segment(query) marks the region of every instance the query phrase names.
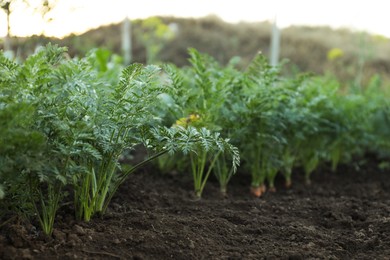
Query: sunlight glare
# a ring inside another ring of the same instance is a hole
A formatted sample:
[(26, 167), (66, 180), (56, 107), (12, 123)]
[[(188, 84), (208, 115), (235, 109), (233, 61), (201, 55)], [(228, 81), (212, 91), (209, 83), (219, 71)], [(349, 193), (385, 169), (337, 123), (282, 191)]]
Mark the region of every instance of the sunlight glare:
[[(127, 15), (130, 19), (146, 18), (154, 15), (198, 18), (214, 14), (228, 22), (253, 21), (272, 21), (276, 17), (279, 26), (284, 27), (292, 25), (326, 25), (335, 28), (349, 28), (357, 30), (365, 30), (373, 33), (380, 34), (390, 37), (390, 29), (385, 22), (387, 18), (386, 7), (384, 1), (376, 0), (368, 1), (364, 0), (351, 2), (331, 0), (325, 1), (299, 0), (290, 1), (286, 0), (263, 1), (247, 0), (234, 1), (216, 0), (145, 0), (141, 1), (125, 0), (113, 0), (109, 1), (97, 0), (58, 0), (58, 4), (51, 14), (53, 21), (45, 24), (38, 14), (24, 8), (20, 3), (15, 9), (11, 16), (11, 30), (13, 35), (22, 36), (27, 36), (35, 34), (43, 34), (50, 36), (63, 37), (72, 33), (80, 34), (92, 28), (96, 28), (102, 25), (121, 22)], [(6, 19), (5, 12), (0, 12), (0, 36), (4, 36), (6, 32)]]

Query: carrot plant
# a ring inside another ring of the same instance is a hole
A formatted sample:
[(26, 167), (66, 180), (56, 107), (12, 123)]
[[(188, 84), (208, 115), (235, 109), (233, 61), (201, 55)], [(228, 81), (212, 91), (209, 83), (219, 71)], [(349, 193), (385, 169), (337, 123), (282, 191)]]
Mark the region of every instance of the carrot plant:
[[(183, 69), (179, 69), (171, 65), (166, 67), (166, 71), (170, 77), (173, 91), (170, 96), (165, 100), (170, 100), (169, 105), (166, 110), (166, 117), (176, 120), (170, 124), (186, 127), (188, 126), (195, 127), (202, 138), (209, 141), (199, 145), (190, 156), (190, 169), (194, 178), (194, 185), (196, 196), (200, 197), (209, 175), (213, 172), (220, 183), (220, 188), (222, 193), (226, 193), (227, 185), (238, 164), (238, 150), (221, 139), (209, 131), (222, 131), (230, 140), (230, 136), (225, 130), (226, 125), (221, 120), (221, 116), (226, 104), (230, 102), (228, 98), (230, 94), (232, 85), (236, 84), (234, 74), (236, 73), (231, 65), (226, 69), (221, 68), (214, 59), (193, 49), (189, 49), (190, 58), (189, 61), (191, 66)], [(230, 166), (233, 163), (234, 167)]]
[[(390, 143), (388, 138), (390, 131), (390, 106), (389, 99), (390, 93), (388, 88), (382, 84), (381, 79), (378, 75), (372, 77), (367, 87), (363, 89), (360, 88), (355, 91), (365, 99), (362, 102), (365, 109), (364, 113), (360, 113), (365, 120), (361, 120), (360, 124), (364, 137), (360, 141), (363, 152), (376, 155), (379, 160), (379, 166), (382, 168), (388, 168), (390, 155)], [(350, 113), (353, 113), (354, 109), (350, 109)]]
[(228, 156), (231, 160), (231, 171), (234, 173), (239, 165), (239, 161), (240, 159), (238, 149), (229, 143), (229, 140), (221, 137), (219, 133), (215, 132), (214, 133), (205, 128), (198, 129), (194, 127), (190, 126), (186, 128), (179, 126), (171, 128), (175, 130), (174, 135), (176, 136), (174, 146), (168, 150), (174, 151), (178, 148), (186, 155), (190, 157), (191, 170), (194, 183), (194, 191), (196, 197), (201, 198), (203, 191), (211, 172), (218, 160), (219, 156)]
[[(230, 180), (235, 173), (236, 172), (234, 168), (232, 167), (228, 167), (230, 159), (229, 159), (225, 153), (221, 153), (215, 163), (215, 167), (212, 169), (215, 171), (213, 171), (220, 185), (220, 191), (223, 196), (227, 196), (227, 187)], [(238, 150), (237, 148), (237, 152), (238, 154)]]
[[(87, 214), (90, 210), (94, 213), (104, 213), (112, 197), (118, 188), (131, 173), (136, 169), (151, 160), (167, 152), (161, 149), (139, 164), (126, 170), (121, 170), (117, 160), (126, 149), (132, 149), (139, 144), (143, 144), (151, 151), (159, 146), (161, 148), (159, 143), (153, 143), (151, 139), (144, 138), (158, 122), (152, 113), (153, 106), (157, 105), (156, 98), (163, 88), (158, 83), (158, 78), (159, 68), (155, 66), (150, 66), (144, 67), (139, 64), (134, 64), (123, 70), (120, 82), (109, 91), (103, 89), (97, 91), (99, 108), (95, 118), (97, 126), (94, 131), (95, 135), (95, 146), (101, 155), (101, 159), (91, 165), (90, 175), (93, 177), (90, 181), (87, 177), (85, 184), (85, 188), (89, 189), (90, 197), (95, 198), (88, 203)], [(117, 175), (118, 168), (120, 170)]]
[(1, 154), (0, 158), (2, 165), (0, 172), (0, 181), (6, 189), (6, 199), (16, 211), (28, 216), (36, 215), (43, 230), (46, 234), (51, 234), (53, 227), (55, 215), (62, 197), (61, 189), (66, 181), (59, 169), (61, 163), (52, 153), (52, 145), (39, 127), (40, 118), (42, 115), (40, 98), (46, 94), (44, 89), (50, 80), (49, 72), (52, 67), (57, 66), (65, 49), (48, 46), (47, 51), (41, 51), (30, 57), (21, 65), (6, 59), (2, 56), (0, 57), (1, 73), (0, 87), (1, 93), (0, 104), (0, 114), (5, 123), (1, 130)]
[(2, 205), (8, 205), (5, 207), (22, 215), (30, 213), (31, 205), (30, 196), (25, 192), (27, 188), (21, 188), (25, 184), (26, 176), (33, 174), (41, 170), (44, 165), (44, 159), (42, 151), (45, 147), (45, 142), (44, 138), (39, 132), (30, 130), (33, 124), (34, 110), (33, 106), (25, 103), (16, 103), (15, 100), (12, 101), (4, 95), (6, 92), (4, 87), (1, 91), (1, 98), (0, 120), (2, 124), (0, 131), (0, 199), (3, 199)]
[[(232, 162), (231, 173), (225, 172), (220, 172), (222, 175), (219, 180), (225, 185), (221, 187), (226, 189), (226, 181), (228, 181), (228, 176), (223, 174), (231, 174), (235, 173), (239, 164), (239, 153), (237, 148), (228, 143), (229, 140), (221, 138), (218, 133), (212, 134), (208, 129), (202, 128), (199, 132), (201, 138), (200, 142), (195, 142), (196, 146), (193, 151), (190, 155), (191, 161), (191, 167), (194, 180), (194, 184), (195, 194), (197, 197), (201, 197), (204, 188), (207, 180), (215, 164), (218, 160), (219, 156), (227, 154), (232, 158)], [(206, 173), (206, 161), (210, 161), (208, 168)], [(221, 162), (226, 163), (225, 160)]]
[[(312, 77), (300, 83), (298, 90), (301, 97), (297, 100), (300, 108), (309, 112), (305, 115), (307, 121), (304, 125), (303, 138), (298, 149), (300, 162), (304, 171), (306, 183), (310, 184), (310, 176), (320, 164), (330, 161), (332, 169), (335, 170), (340, 161), (346, 162), (351, 159), (352, 155), (358, 153), (360, 148), (359, 140), (363, 138), (362, 132), (364, 118), (360, 115), (364, 115), (364, 110), (359, 99), (352, 98), (351, 93), (347, 96), (341, 94), (337, 83), (328, 79)], [(352, 106), (355, 112), (351, 113), (349, 112)], [(356, 111), (361, 111), (357, 114), (356, 115)]]
[(268, 179), (273, 190), (274, 179), (278, 170), (278, 156), (279, 148), (283, 141), (282, 131), (283, 125), (281, 118), (280, 102), (282, 97), (290, 95), (284, 89), (280, 88), (277, 69), (270, 66), (263, 55), (259, 54), (254, 59), (244, 73), (242, 81), (243, 85), (241, 101), (244, 106), (239, 112), (242, 119), (243, 117), (242, 126), (243, 130), (242, 135), (241, 146), (243, 157), (249, 165), (252, 178), (251, 187), (251, 193), (257, 197), (265, 192), (265, 180)]
[(369, 153), (374, 151), (378, 152), (378, 156), (383, 163), (381, 164), (388, 167), (388, 163), (390, 155), (390, 143), (388, 138), (390, 131), (390, 103), (386, 100), (381, 100), (382, 106), (379, 106), (374, 109), (370, 119), (371, 127), (370, 132), (372, 141), (371, 143), (372, 147), (368, 147)]

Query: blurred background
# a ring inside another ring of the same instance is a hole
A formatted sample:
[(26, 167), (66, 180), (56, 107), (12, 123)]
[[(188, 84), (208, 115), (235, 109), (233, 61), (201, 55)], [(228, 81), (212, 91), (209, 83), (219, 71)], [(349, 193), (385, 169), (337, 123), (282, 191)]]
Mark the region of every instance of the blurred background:
[(273, 65), (283, 64), (283, 73), (292, 74), (303, 72), (311, 72), (329, 75), (338, 79), (344, 84), (356, 84), (364, 86), (371, 80), (379, 77), (384, 82), (390, 82), (390, 29), (385, 1), (373, 0), (369, 1), (299, 0), (253, 1), (249, 0), (233, 1), (211, 0), (146, 0), (142, 1), (110, 0), (0, 0), (0, 47), (9, 55), (17, 59), (23, 59), (34, 52), (36, 48), (49, 42), (68, 47), (70, 57), (80, 57), (93, 48), (103, 48), (115, 55), (125, 63), (135, 62), (159, 64), (167, 61), (181, 67), (188, 64), (188, 48), (195, 48), (216, 58), (221, 64), (225, 64), (234, 57), (240, 57), (238, 65), (244, 68), (256, 54), (260, 51), (268, 57)]

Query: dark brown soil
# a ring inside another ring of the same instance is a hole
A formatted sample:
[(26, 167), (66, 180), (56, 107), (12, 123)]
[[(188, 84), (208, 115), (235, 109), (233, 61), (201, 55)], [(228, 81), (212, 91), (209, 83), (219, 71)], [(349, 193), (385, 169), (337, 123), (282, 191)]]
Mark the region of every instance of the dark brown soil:
[(266, 193), (262, 198), (253, 198), (249, 196), (250, 177), (244, 174), (238, 174), (232, 179), (227, 198), (220, 196), (217, 183), (213, 179), (207, 184), (202, 200), (194, 200), (192, 193), (192, 183), (189, 175), (163, 175), (151, 170), (139, 172), (130, 177), (127, 183), (122, 187), (112, 203), (108, 213), (102, 218), (96, 218), (88, 223), (74, 221), (70, 211), (66, 213), (66, 206), (60, 210), (55, 227), (53, 238), (48, 239), (38, 234), (38, 227), (13, 221), (0, 229), (0, 259), (180, 259), (355, 259), (390, 259), (390, 173), (371, 167), (357, 172), (353, 167), (344, 167), (336, 173), (330, 173), (326, 170), (314, 173), (311, 186), (305, 186), (299, 170), (293, 177), (293, 186), (290, 190), (283, 189), (282, 180), (277, 180), (277, 193)]

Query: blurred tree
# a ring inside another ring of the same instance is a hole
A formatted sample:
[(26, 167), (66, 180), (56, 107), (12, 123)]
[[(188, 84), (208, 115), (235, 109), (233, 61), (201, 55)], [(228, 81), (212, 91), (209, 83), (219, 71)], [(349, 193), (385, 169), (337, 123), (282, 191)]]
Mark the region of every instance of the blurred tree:
[[(40, 0), (37, 4), (33, 5), (28, 2), (26, 2), (30, 8), (31, 8), (35, 11), (34, 12), (39, 14), (44, 22), (44, 23), (48, 23), (52, 21), (53, 19), (50, 15), (51, 12), (57, 4), (58, 2), (58, 0)], [(42, 30), (41, 34), (44, 35), (45, 33), (44, 28), (42, 28)]]
[[(35, 0), (33, 5), (31, 1), (23, 0), (0, 0), (0, 6), (6, 14), (7, 18), (7, 33), (4, 42), (4, 49), (7, 51), (11, 50), (10, 42), (11, 34), (11, 30), (10, 17), (13, 11), (14, 11), (14, 7), (15, 3), (20, 2), (25, 4), (26, 8), (30, 8), (34, 10), (34, 12), (39, 13), (41, 16), (44, 22), (49, 22), (53, 19), (48, 16), (48, 15), (52, 10), (57, 3), (58, 0), (39, 0), (37, 3)], [(44, 34), (44, 30), (42, 30), (42, 35)]]
[(10, 22), (11, 6), (11, 0), (0, 0), (0, 4), (1, 8), (5, 11), (7, 18), (7, 33), (4, 40), (4, 47), (5, 51), (9, 51), (11, 49), (10, 46), (10, 40), (9, 42), (10, 34)]
[(10, 0), (0, 0), (0, 5), (2, 9), (3, 9), (7, 16), (7, 36), (11, 35), (10, 34), (10, 25), (9, 18), (11, 11), (11, 5), (12, 1)]

